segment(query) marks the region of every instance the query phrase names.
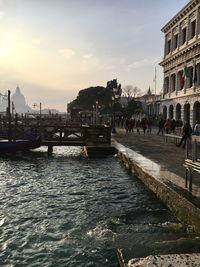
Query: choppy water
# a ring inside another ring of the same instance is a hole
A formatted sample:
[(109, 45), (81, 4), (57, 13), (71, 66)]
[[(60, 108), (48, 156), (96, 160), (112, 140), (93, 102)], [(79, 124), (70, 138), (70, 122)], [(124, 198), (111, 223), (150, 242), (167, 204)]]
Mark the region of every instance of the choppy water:
[[(50, 266), (85, 267), (89, 266), (106, 267), (118, 266), (116, 254), (117, 248), (124, 248), (127, 258), (145, 256), (152, 253), (158, 253), (200, 251), (199, 241), (192, 233), (188, 233), (177, 221), (162, 203), (158, 201), (152, 193), (148, 191), (140, 181), (129, 175), (116, 158), (112, 157), (104, 159), (89, 159), (82, 157), (80, 148), (55, 148), (53, 156), (48, 157), (42, 148), (35, 152), (0, 158), (0, 266), (34, 266), (43, 267)], [(188, 242), (187, 237), (195, 238)]]

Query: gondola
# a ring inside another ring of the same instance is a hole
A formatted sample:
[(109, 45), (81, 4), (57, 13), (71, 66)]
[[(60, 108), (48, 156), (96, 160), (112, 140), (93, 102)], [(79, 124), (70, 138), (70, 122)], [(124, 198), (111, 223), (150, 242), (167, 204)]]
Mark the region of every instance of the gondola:
[[(4, 128), (5, 129), (0, 129), (0, 155), (4, 154), (5, 153), (14, 153), (20, 151), (25, 151), (37, 148), (41, 146), (41, 138), (39, 133), (38, 135), (37, 129), (34, 128), (27, 131), (23, 131), (20, 135), (17, 131), (13, 131), (11, 123), (10, 102), (10, 90), (8, 90), (8, 106), (7, 110), (8, 118), (8, 127)], [(21, 137), (16, 138), (17, 136), (18, 135)]]
[(38, 138), (34, 140), (14, 140), (10, 141), (6, 140), (0, 140), (0, 155), (6, 153), (14, 153), (20, 151), (25, 151), (33, 149), (35, 149), (41, 146), (41, 140), (42, 139)]

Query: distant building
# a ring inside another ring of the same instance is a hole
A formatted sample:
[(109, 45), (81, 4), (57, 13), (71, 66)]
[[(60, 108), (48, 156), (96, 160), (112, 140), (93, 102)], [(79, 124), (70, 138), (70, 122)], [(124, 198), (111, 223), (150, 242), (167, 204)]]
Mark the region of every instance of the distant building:
[(146, 116), (156, 118), (160, 115), (160, 95), (156, 94), (153, 94), (150, 88), (150, 86), (147, 91), (147, 93), (142, 96), (137, 98), (142, 104), (142, 108), (144, 112), (145, 115), (146, 113)]
[(161, 107), (164, 119), (168, 119), (167, 118), (184, 121), (189, 120), (191, 124), (194, 124), (197, 119), (200, 119), (200, 0), (190, 0), (188, 4), (175, 15), (162, 29), (162, 30), (165, 35), (165, 39), (164, 56), (163, 61), (159, 64), (163, 67), (164, 75), (164, 82), (161, 103)]
[(14, 113), (18, 113), (20, 116), (20, 114), (24, 114), (32, 110), (26, 103), (25, 97), (24, 96), (21, 92), (19, 86), (17, 86), (16, 89), (15, 93), (11, 96), (11, 100), (13, 104), (12, 106), (14, 110)]
[(0, 112), (3, 116), (4, 115), (6, 114), (6, 110), (8, 106), (8, 100), (7, 93), (1, 94), (0, 92)]

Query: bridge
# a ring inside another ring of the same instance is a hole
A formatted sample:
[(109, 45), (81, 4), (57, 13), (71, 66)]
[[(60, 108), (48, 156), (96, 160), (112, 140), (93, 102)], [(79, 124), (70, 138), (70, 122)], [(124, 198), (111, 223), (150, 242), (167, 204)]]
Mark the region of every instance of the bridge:
[[(20, 122), (13, 122), (10, 126), (10, 130), (15, 139), (22, 139), (26, 137), (31, 133), (35, 132), (41, 136), (41, 146), (48, 146), (48, 154), (52, 154), (54, 146), (83, 146), (86, 153), (89, 156), (96, 153), (96, 156), (103, 154), (113, 154), (113, 148), (111, 145), (111, 130), (110, 126), (106, 125), (91, 125), (76, 123), (66, 123), (57, 120), (55, 121), (42, 120), (38, 121), (34, 120), (27, 120)], [(3, 129), (5, 132), (4, 139), (8, 134), (8, 126), (4, 125)]]

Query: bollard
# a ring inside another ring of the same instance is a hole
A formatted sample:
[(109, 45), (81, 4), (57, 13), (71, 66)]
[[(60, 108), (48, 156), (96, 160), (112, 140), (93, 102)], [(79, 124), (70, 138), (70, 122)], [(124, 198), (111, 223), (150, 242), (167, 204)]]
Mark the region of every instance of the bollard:
[(53, 151), (53, 147), (54, 146), (50, 145), (48, 147), (48, 155), (52, 155)]

